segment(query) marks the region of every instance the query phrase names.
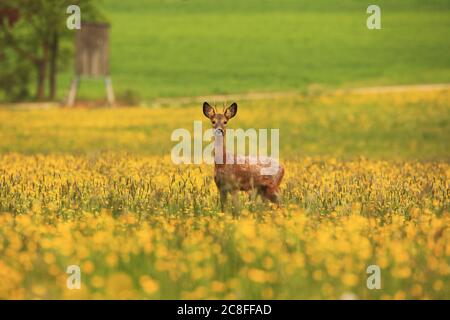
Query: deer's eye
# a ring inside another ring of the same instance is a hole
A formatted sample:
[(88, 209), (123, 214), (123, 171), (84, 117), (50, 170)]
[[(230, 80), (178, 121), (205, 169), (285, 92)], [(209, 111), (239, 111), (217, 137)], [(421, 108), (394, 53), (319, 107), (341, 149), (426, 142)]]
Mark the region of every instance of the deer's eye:
[(212, 124), (216, 124), (216, 121), (214, 120), (213, 119)]
[(227, 121), (224, 121), (224, 124), (227, 124)]

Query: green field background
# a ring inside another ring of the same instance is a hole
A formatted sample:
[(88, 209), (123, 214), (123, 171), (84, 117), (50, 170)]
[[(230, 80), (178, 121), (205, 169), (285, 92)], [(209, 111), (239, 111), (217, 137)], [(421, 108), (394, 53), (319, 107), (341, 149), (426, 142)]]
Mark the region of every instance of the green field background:
[[(435, 0), (431, 1), (376, 1), (381, 8), (381, 30), (368, 30), (366, 26), (367, 8), (372, 2), (349, 0), (334, 1), (326, 0), (305, 1), (293, 0), (135, 0), (131, 1), (110, 0), (102, 1), (100, 6), (106, 19), (111, 23), (111, 73), (118, 98), (133, 102), (148, 101), (160, 97), (187, 96), (268, 91), (304, 91), (312, 86), (327, 88), (399, 84), (438, 83), (450, 82), (450, 1)], [(96, 81), (84, 81), (80, 90), (80, 98), (104, 99), (103, 83)], [(72, 75), (72, 62), (68, 62), (59, 80), (59, 98), (66, 95)]]

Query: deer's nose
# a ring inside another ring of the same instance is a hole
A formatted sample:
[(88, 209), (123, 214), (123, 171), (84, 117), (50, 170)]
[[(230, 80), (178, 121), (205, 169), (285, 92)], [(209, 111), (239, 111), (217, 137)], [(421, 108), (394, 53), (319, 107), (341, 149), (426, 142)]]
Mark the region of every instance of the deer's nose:
[(224, 134), (224, 130), (221, 128), (216, 128), (215, 131), (215, 135), (223, 135)]

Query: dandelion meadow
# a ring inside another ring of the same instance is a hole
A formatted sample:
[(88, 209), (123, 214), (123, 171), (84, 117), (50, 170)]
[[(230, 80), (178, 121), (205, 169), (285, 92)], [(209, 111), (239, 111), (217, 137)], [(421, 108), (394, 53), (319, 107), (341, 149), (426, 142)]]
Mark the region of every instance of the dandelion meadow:
[[(281, 207), (258, 200), (253, 202), (245, 193), (240, 195), (241, 208), (238, 217), (221, 211), (211, 165), (174, 165), (170, 158), (170, 132), (177, 127), (191, 128), (193, 120), (204, 120), (200, 105), (160, 108), (77, 109), (0, 109), (0, 299), (7, 299), (306, 299), (449, 299), (450, 259), (450, 215), (449, 112), (450, 90), (416, 92), (312, 94), (276, 100), (242, 102), (239, 116), (230, 127), (280, 127), (280, 155), (286, 171), (281, 187)], [(66, 269), (75, 264), (81, 269), (81, 289), (68, 290)], [(372, 290), (367, 287), (367, 267), (378, 265), (381, 273), (381, 289)]]

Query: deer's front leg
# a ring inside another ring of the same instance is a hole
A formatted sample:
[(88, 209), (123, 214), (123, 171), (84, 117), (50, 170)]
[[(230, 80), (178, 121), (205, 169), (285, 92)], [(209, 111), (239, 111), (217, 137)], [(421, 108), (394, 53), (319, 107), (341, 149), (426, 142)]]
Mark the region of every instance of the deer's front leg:
[(227, 191), (225, 190), (219, 190), (220, 194), (221, 210), (223, 212), (225, 212), (225, 207), (227, 200)]
[(238, 214), (240, 206), (239, 201), (239, 195), (237, 191), (233, 191), (235, 192), (232, 192), (232, 205), (233, 203), (232, 209), (233, 217), (236, 218)]

